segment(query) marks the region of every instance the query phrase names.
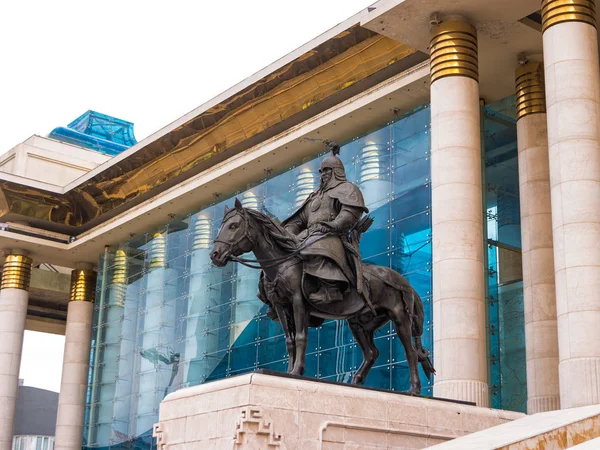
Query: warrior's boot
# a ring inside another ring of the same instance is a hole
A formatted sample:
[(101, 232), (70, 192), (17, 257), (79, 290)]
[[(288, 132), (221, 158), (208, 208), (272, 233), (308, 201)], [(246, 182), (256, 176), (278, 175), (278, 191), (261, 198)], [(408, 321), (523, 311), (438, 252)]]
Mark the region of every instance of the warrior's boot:
[(327, 302), (325, 303), (341, 301), (343, 299), (343, 295), (339, 287), (335, 284), (326, 284), (322, 283), (319, 290), (313, 293), (308, 297), (312, 300), (318, 303)]

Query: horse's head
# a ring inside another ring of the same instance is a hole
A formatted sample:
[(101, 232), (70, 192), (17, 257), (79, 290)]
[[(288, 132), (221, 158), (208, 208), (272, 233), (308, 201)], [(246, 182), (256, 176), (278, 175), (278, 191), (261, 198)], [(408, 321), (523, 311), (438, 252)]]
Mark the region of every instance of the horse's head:
[(235, 201), (235, 208), (231, 209), (226, 208), (223, 220), (210, 255), (211, 260), (216, 266), (221, 267), (225, 265), (230, 260), (232, 256), (236, 257), (253, 250), (254, 242), (250, 234), (249, 215), (237, 198)]

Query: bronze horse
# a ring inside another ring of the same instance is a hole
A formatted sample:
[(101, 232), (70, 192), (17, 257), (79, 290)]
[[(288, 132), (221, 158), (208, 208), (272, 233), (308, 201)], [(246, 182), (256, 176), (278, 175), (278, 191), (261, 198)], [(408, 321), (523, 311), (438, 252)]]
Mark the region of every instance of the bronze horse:
[(405, 350), (410, 370), (411, 394), (420, 394), (421, 386), (418, 370), (419, 361), (428, 379), (435, 371), (430, 361), (428, 351), (421, 346), (421, 336), (423, 332), (424, 312), (421, 299), (405, 278), (388, 267), (364, 264), (364, 274), (369, 284), (372, 301), (375, 313), (367, 306), (352, 315), (333, 317), (324, 315), (310, 306), (304, 297), (302, 288), (303, 266), (299, 251), (299, 243), (294, 236), (261, 212), (244, 208), (236, 198), (234, 209), (225, 209), (225, 214), (210, 256), (216, 266), (221, 267), (231, 260), (249, 265), (249, 261), (238, 257), (252, 250), (257, 258), (256, 262), (264, 273), (260, 285), (259, 298), (274, 310), (285, 334), (289, 361), (288, 372), (297, 375), (304, 374), (308, 331), (309, 326), (319, 326), (324, 317), (347, 321), (351, 331), (363, 353), (363, 362), (353, 377), (352, 384), (363, 384), (367, 375), (380, 353), (374, 343), (374, 332), (391, 320)]

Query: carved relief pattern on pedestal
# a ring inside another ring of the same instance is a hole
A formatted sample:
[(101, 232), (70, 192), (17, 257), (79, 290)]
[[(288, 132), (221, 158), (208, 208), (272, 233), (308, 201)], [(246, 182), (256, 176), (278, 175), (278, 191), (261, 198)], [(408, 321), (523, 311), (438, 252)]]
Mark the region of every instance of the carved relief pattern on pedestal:
[(272, 424), (264, 418), (262, 408), (249, 406), (241, 410), (240, 417), (236, 426), (236, 433), (234, 439), (234, 449), (246, 449), (250, 450), (267, 449), (272, 449), (276, 448), (282, 450), (286, 448), (282, 443), (282, 436), (274, 432)]
[(158, 424), (154, 424), (152, 436), (157, 439), (156, 440), (156, 445), (158, 450), (165, 450), (166, 448), (166, 437), (163, 432), (162, 425), (161, 423), (156, 423)]

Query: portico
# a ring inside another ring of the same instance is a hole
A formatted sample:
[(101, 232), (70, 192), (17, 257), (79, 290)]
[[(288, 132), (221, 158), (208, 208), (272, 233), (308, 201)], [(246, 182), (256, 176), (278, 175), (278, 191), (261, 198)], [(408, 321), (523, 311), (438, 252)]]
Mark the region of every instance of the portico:
[[(487, 103), (509, 88), (513, 78), (509, 72), (521, 63), (516, 78), (521, 200), (523, 272), (527, 351), (528, 409), (530, 413), (597, 403), (598, 377), (594, 375), (595, 359), (600, 347), (594, 337), (595, 309), (587, 299), (596, 289), (586, 283), (595, 283), (599, 276), (593, 275), (600, 253), (596, 248), (595, 202), (600, 196), (594, 189), (597, 184), (597, 130), (599, 126), (596, 108), (599, 79), (595, 1), (583, 0), (568, 1), (556, 0), (485, 3), (466, 0), (444, 7), (444, 2), (420, 2), (408, 0), (386, 5), (363, 23), (368, 28), (423, 50), (428, 47), (427, 22), (431, 27), (431, 101), (434, 112), (437, 96), (446, 109), (455, 103), (464, 108), (474, 103), (470, 91), (457, 86), (461, 79), (477, 80), (475, 70), (479, 69), (478, 96)], [(479, 353), (462, 343), (464, 362), (445, 366), (441, 342), (453, 330), (469, 330), (473, 339), (485, 346), (485, 336), (474, 331), (485, 324), (484, 314), (468, 314), (464, 308), (454, 305), (455, 317), (440, 308), (434, 309), (434, 332), (439, 372), (434, 390), (440, 393), (452, 378), (461, 383), (469, 377), (454, 371), (455, 367), (471, 367)], [(451, 114), (457, 123), (439, 137), (435, 132), (436, 114), (432, 115), (432, 170), (434, 217), (454, 212), (459, 220), (469, 220), (465, 211), (477, 211), (478, 197), (464, 193), (454, 201), (440, 200), (436, 208), (435, 169), (438, 165), (454, 174), (461, 173), (448, 157), (435, 156), (438, 145), (458, 145), (465, 150), (469, 146), (453, 141), (454, 136), (467, 139), (464, 114)], [(456, 289), (445, 283), (444, 266), (435, 262), (445, 251), (443, 245), (452, 245), (450, 253), (454, 257), (474, 251), (482, 240), (480, 226), (448, 236), (433, 231), (434, 241), (433, 258), (433, 275), (439, 290), (434, 291), (434, 304), (443, 304), (444, 289)], [(454, 28), (449, 36), (456, 47), (438, 58), (438, 40), (444, 26)], [(474, 44), (471, 48), (465, 33), (455, 25), (457, 15), (474, 28)], [(455, 83), (444, 95), (438, 94), (437, 70), (446, 69), (444, 84)], [(485, 272), (481, 267), (468, 276), (470, 289), (483, 281)], [(473, 400), (473, 393), (463, 390), (450, 394), (454, 399)], [(463, 170), (470, 166), (478, 183), (482, 173), (463, 159), (459, 167)], [(477, 123), (478, 109), (471, 107), (471, 123)], [(483, 302), (482, 288), (473, 298)], [(470, 297), (465, 292), (457, 295), (463, 300)], [(450, 195), (451, 189), (443, 189), (444, 195)], [(474, 216), (473, 224), (482, 223)], [(558, 380), (560, 372), (560, 404)]]
[[(56, 447), (63, 449), (112, 445), (123, 435), (135, 440), (153, 426), (161, 400), (168, 392), (264, 367), (286, 370), (284, 344), (254, 297), (255, 277), (230, 266), (216, 270), (208, 255), (225, 207), (238, 196), (249, 205), (283, 221), (318, 183), (318, 156), (324, 139), (340, 142), (349, 180), (360, 186), (376, 222), (361, 244), (368, 262), (392, 267), (416, 285), (426, 309), (424, 344), (432, 350), (437, 374), (428, 394), (502, 409), (515, 404), (528, 414), (600, 403), (600, 311), (596, 299), (600, 277), (600, 135), (600, 78), (594, 0), (458, 0), (398, 0), (380, 1), (118, 156), (59, 186), (11, 173), (0, 173), (1, 211), (0, 247), (7, 251), (0, 294), (0, 357), (5, 358), (0, 414), (0, 449), (8, 449), (24, 322), (29, 298), (27, 283), (32, 264), (49, 263), (73, 269), (71, 294), (65, 319), (66, 341)], [(339, 381), (357, 371), (354, 343), (345, 331), (327, 323), (309, 335), (307, 366), (312, 376)], [(374, 341), (387, 361), (372, 371), (383, 389), (403, 390), (405, 356), (387, 328)], [(82, 442), (87, 395), (89, 399), (88, 433)], [(90, 387), (88, 383), (89, 350), (95, 347)]]

